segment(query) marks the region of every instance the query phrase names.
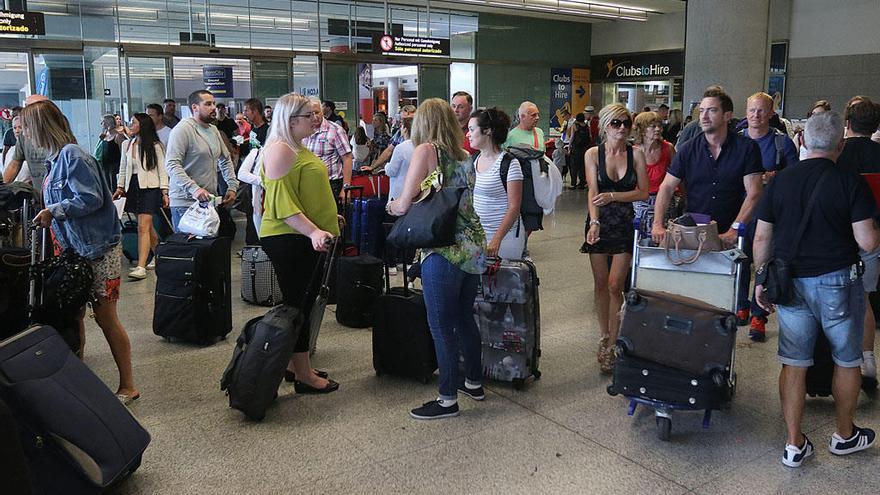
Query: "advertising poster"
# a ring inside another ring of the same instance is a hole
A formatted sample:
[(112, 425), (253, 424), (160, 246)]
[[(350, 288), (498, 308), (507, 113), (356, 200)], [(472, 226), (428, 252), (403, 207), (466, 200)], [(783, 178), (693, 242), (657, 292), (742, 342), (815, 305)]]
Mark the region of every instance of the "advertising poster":
[(563, 113), (565, 111), (571, 112), (572, 80), (572, 69), (554, 68), (551, 71), (550, 117), (550, 137), (557, 137), (561, 135), (561, 130), (565, 120)]
[(575, 115), (580, 112), (583, 112), (590, 103), (590, 69), (580, 69), (576, 68), (572, 70), (572, 114)]
[(360, 63), (357, 65), (358, 79), (358, 94), (360, 118), (367, 124), (368, 135), (372, 135), (372, 128), (370, 124), (374, 110), (373, 105), (373, 87), (372, 64), (366, 63)]
[(785, 75), (769, 75), (768, 92), (773, 98), (776, 110), (781, 116), (784, 111)]

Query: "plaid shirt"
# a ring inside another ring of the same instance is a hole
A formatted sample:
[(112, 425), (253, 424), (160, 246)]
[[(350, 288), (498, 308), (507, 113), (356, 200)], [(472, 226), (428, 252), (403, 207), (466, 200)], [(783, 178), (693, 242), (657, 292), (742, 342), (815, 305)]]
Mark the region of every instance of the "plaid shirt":
[(314, 131), (312, 135), (303, 140), (303, 145), (317, 156), (327, 165), (330, 180), (343, 178), (343, 156), (352, 152), (351, 150), (347, 135), (342, 127), (324, 118), (320, 127)]

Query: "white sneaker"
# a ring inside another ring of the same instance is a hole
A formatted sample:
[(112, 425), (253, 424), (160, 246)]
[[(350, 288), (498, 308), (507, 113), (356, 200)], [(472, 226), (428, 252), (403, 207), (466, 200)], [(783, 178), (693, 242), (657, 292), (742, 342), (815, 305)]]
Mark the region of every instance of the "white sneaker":
[(140, 280), (147, 278), (146, 268), (138, 266), (129, 272), (128, 276), (133, 279)]
[(805, 442), (804, 446), (800, 448), (794, 445), (786, 444), (784, 452), (781, 460), (784, 465), (795, 468), (800, 467), (806, 458), (810, 457), (813, 453), (814, 450), (813, 445), (808, 438), (804, 434)]
[(866, 428), (861, 428), (853, 425), (853, 435), (848, 439), (843, 439), (836, 431), (832, 436), (829, 445), (829, 450), (832, 454), (839, 455), (845, 455), (864, 450), (872, 446), (874, 442), (876, 434), (872, 429)]
[(154, 270), (156, 265), (155, 264), (155, 255), (152, 260), (146, 265), (146, 269), (149, 270)]

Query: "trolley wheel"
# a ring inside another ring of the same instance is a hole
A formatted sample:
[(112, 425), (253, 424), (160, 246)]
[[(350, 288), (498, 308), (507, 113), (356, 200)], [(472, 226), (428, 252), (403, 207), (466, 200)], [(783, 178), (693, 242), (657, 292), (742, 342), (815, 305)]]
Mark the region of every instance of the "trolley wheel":
[(618, 340), (616, 344), (615, 345), (615, 351), (616, 355), (618, 358), (623, 357), (628, 354), (628, 349), (626, 344), (622, 340)]
[(533, 374), (535, 380), (539, 380), (541, 378), (542, 374), (540, 371), (536, 370), (535, 370)]
[(657, 433), (659, 439), (663, 441), (668, 441), (670, 437), (671, 433), (672, 426), (672, 422), (671, 418), (658, 416), (656, 417)]
[(612, 385), (608, 385), (606, 389), (607, 393), (611, 396), (617, 396), (618, 394), (612, 383)]
[(634, 290), (630, 290), (625, 296), (627, 304), (633, 306), (638, 305), (642, 297)]
[(519, 390), (523, 390), (525, 386), (525, 380), (522, 378), (517, 378), (512, 380), (512, 382), (514, 389)]

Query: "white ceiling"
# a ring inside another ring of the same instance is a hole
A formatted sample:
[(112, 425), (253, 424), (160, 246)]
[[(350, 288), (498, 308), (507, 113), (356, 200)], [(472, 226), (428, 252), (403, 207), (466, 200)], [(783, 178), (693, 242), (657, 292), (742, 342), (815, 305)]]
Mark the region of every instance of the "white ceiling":
[(465, 11), (498, 13), (584, 22), (592, 23), (613, 21), (617, 18), (624, 20), (646, 20), (647, 15), (656, 15), (684, 11), (687, 3), (683, 0), (480, 0), (443, 0), (439, 1), (425, 0), (406, 1), (392, 0), (388, 3), (424, 6), (429, 4), (433, 8)]

